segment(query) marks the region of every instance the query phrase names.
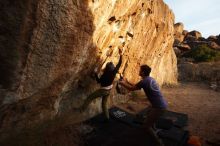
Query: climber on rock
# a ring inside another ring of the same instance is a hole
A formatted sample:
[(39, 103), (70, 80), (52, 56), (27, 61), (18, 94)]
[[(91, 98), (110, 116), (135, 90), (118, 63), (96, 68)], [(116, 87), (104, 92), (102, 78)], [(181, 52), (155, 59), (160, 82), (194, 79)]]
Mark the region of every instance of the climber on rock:
[(119, 52), (120, 58), (118, 63), (115, 67), (114, 64), (111, 62), (109, 62), (107, 63), (102, 75), (101, 76), (100, 78), (98, 77), (97, 70), (95, 70), (95, 74), (96, 80), (101, 86), (101, 88), (100, 88), (94, 92), (89, 95), (86, 99), (81, 107), (79, 108), (81, 112), (85, 111), (85, 110), (92, 101), (97, 98), (100, 97), (102, 98), (102, 109), (106, 119), (108, 122), (109, 118), (108, 103), (107, 103), (110, 92), (113, 86), (113, 82), (120, 67), (122, 62), (122, 49), (119, 48)]

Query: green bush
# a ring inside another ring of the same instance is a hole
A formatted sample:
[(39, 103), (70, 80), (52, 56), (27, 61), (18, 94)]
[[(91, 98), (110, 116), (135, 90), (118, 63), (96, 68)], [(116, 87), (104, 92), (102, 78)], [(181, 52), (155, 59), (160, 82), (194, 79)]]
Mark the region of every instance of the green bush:
[(204, 62), (219, 61), (220, 59), (220, 52), (212, 49), (206, 45), (202, 45), (198, 46), (194, 48), (183, 56), (186, 57), (192, 58), (197, 62)]

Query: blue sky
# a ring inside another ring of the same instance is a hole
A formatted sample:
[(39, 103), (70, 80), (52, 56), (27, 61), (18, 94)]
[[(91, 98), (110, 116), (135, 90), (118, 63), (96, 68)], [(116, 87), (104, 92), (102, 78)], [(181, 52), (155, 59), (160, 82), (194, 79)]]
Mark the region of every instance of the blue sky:
[(202, 33), (202, 36), (206, 38), (211, 35), (219, 35), (220, 33), (220, 0), (165, 0), (163, 1), (169, 5), (169, 6), (173, 11), (175, 15), (175, 22), (183, 22), (184, 26), (184, 29), (189, 30), (187, 31), (197, 30)]

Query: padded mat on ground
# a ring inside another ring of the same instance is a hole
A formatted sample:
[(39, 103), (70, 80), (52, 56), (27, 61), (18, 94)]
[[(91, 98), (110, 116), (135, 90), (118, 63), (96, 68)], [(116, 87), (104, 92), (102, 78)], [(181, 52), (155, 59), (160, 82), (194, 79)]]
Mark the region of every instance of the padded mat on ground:
[[(167, 146), (181, 146), (185, 145), (187, 141), (189, 136), (189, 132), (185, 130), (180, 129), (186, 125), (187, 125), (188, 118), (186, 114), (178, 113), (170, 111), (167, 111), (162, 118), (160, 118), (156, 124), (157, 129), (158, 127), (160, 128), (158, 133), (158, 134), (163, 140), (166, 145)], [(146, 117), (147, 119), (147, 112), (149, 112), (149, 109), (147, 108), (145, 109), (141, 112), (137, 116), (117, 107), (114, 107), (110, 109), (110, 115), (115, 119), (121, 122), (129, 125), (135, 127), (140, 127), (143, 123), (143, 121)], [(160, 126), (161, 127), (163, 128), (161, 130)]]
[(184, 146), (186, 144), (189, 137), (189, 132), (176, 127), (172, 127), (171, 129), (167, 130), (162, 130), (158, 132), (159, 137), (161, 137), (166, 145), (171, 146)]
[[(187, 114), (174, 112), (172, 111), (166, 111), (165, 114), (160, 118), (165, 119), (167, 119), (172, 121), (175, 126), (181, 128), (187, 125), (188, 121), (188, 117)], [(147, 108), (143, 110), (139, 113), (138, 114), (139, 116), (143, 116), (143, 117), (147, 118), (147, 111), (148, 113), (150, 108)]]
[(127, 112), (119, 108), (115, 107), (114, 107), (110, 109), (109, 112), (110, 116), (115, 119), (120, 121), (126, 124), (130, 124), (129, 125), (137, 127), (141, 125), (140, 124), (135, 122), (135, 120), (134, 120), (136, 116), (133, 114)]
[[(116, 146), (125, 145), (132, 146), (134, 145), (132, 141), (130, 141), (131, 137), (142, 137), (140, 136), (144, 137), (139, 139), (140, 143), (139, 145), (135, 142), (137, 146), (141, 146), (152, 145), (152, 140), (145, 136), (141, 131), (143, 131), (144, 130), (137, 128), (141, 126), (140, 122), (139, 124), (134, 122), (135, 115), (127, 112), (117, 107), (116, 107), (109, 109), (111, 117), (112, 117), (108, 123), (102, 122), (104, 118), (103, 114), (98, 115), (94, 117), (86, 122), (87, 123), (91, 124), (95, 128), (92, 133), (89, 134), (89, 138), (88, 143), (89, 146), (112, 146), (112, 145)], [(172, 126), (173, 127), (168, 130), (161, 130), (157, 133), (162, 139), (165, 145), (166, 146), (183, 146), (186, 141), (188, 137), (188, 135), (187, 131), (184, 131), (178, 127)], [(129, 139), (124, 139), (126, 137)], [(95, 136), (90, 136), (93, 135)], [(133, 140), (136, 141), (138, 140)]]

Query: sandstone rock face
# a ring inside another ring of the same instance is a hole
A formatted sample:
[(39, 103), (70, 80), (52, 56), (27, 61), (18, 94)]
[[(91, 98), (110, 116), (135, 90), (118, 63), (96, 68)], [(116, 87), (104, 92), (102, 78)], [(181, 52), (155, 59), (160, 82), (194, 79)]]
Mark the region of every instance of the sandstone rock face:
[[(21, 81), (18, 92), (21, 96), (21, 98), (25, 98), (50, 85), (56, 78), (60, 77), (67, 72), (71, 73), (71, 79), (67, 82), (77, 82), (83, 73), (87, 73), (98, 60), (98, 65), (104, 66), (106, 62), (111, 61), (115, 63), (118, 61), (118, 55), (117, 48), (124, 43), (124, 52), (125, 56), (124, 65), (121, 69), (126, 77), (133, 81), (137, 81), (139, 75), (133, 75), (138, 73), (138, 66), (145, 63), (149, 64), (153, 69), (152, 75), (157, 79), (160, 84), (165, 83), (176, 83), (175, 57), (173, 51), (169, 49), (173, 39), (172, 34), (173, 28), (168, 26), (173, 23), (173, 15), (167, 7), (162, 1), (154, 2), (147, 2), (141, 1), (137, 2), (119, 1), (106, 2), (102, 1), (88, 1), (72, 3), (72, 1), (58, 2), (55, 3), (56, 7), (52, 7), (50, 2), (45, 1), (39, 2), (38, 6), (40, 10), (36, 12), (36, 27), (33, 33), (32, 40), (30, 44), (31, 51), (28, 55), (27, 63)], [(173, 68), (171, 72), (163, 75), (159, 74), (170, 67)], [(172, 60), (169, 65), (164, 66), (164, 60), (170, 61)], [(165, 13), (167, 17), (164, 19)], [(162, 8), (159, 11), (158, 7)], [(168, 57), (169, 59), (163, 58)]]
[[(2, 115), (0, 115), (1, 127), (9, 127), (17, 121), (16, 125), (20, 127), (29, 125), (26, 119), (33, 121), (33, 124), (46, 119), (51, 119), (65, 108), (70, 109), (79, 105), (82, 101), (82, 97), (84, 97), (96, 88), (95, 83), (89, 76), (96, 66), (104, 68), (106, 63), (110, 61), (116, 64), (119, 58), (118, 49), (119, 47), (123, 48), (124, 56), (120, 71), (130, 82), (137, 82), (139, 78), (138, 73), (140, 64), (149, 64), (152, 68), (152, 76), (155, 77), (159, 84), (177, 84), (177, 76), (176, 57), (172, 47), (174, 39), (173, 36), (174, 30), (173, 26), (174, 20), (174, 16), (168, 7), (162, 0), (154, 1), (148, 1), (142, 0), (136, 1), (120, 0), (106, 1), (90, 0), (74, 1), (70, 0), (50, 1), (52, 0), (36, 1), (26, 1), (27, 5), (22, 8), (26, 11), (23, 17), (23, 23), (20, 31), (21, 35), (17, 38), (22, 40), (18, 46), (20, 50), (25, 49), (29, 51), (20, 51), (22, 58), (20, 69), (22, 72), (17, 91), (21, 102), (14, 104), (5, 106), (1, 110)], [(6, 112), (15, 109), (19, 109), (19, 113), (13, 112)], [(69, 108), (66, 104), (69, 103)]]
[[(98, 31), (94, 31), (95, 41), (100, 39), (98, 38), (103, 37), (103, 33), (105, 38), (111, 38), (110, 42), (108, 39), (96, 44), (100, 48), (108, 48), (108, 46), (113, 46), (113, 54), (106, 60), (118, 60), (118, 56), (116, 59), (114, 56), (117, 55), (117, 46), (120, 46), (122, 42), (125, 42), (124, 51), (125, 56), (124, 63), (127, 66), (122, 66), (121, 71), (129, 80), (133, 81), (137, 81), (138, 77), (138, 68), (139, 64), (149, 64), (153, 69), (152, 75), (157, 79), (160, 84), (165, 83), (174, 83), (177, 81), (172, 77), (175, 77), (175, 68), (173, 73), (167, 74), (170, 78), (163, 77), (163, 74), (160, 78), (158, 72), (162, 73), (162, 66), (165, 62), (158, 62), (158, 58), (163, 59), (162, 57), (175, 58), (173, 52), (169, 45), (171, 45), (170, 42), (173, 42), (173, 38), (170, 33), (167, 33), (167, 29), (169, 32), (173, 32), (173, 28), (169, 28), (169, 24), (173, 24), (173, 16), (169, 10), (166, 6), (162, 1), (152, 2), (139, 1), (137, 2), (117, 1), (110, 7), (108, 3), (99, 3), (95, 2), (94, 5), (103, 5), (102, 9), (96, 9), (93, 14), (101, 14), (101, 12), (105, 10), (107, 13), (102, 14), (102, 18), (98, 15), (95, 16), (95, 25)], [(109, 24), (101, 23), (100, 19), (107, 19), (111, 18), (114, 17), (117, 19), (112, 22), (107, 21)], [(175, 60), (169, 59), (166, 61), (171, 61), (170, 64), (175, 64)], [(168, 14), (166, 18), (164, 18), (164, 14)], [(108, 30), (107, 31), (100, 32), (100, 30)], [(158, 5), (162, 10), (157, 9)], [(153, 52), (152, 48), (156, 47)], [(106, 11), (106, 7), (110, 9)], [(110, 15), (108, 11), (112, 12)], [(166, 37), (166, 40), (162, 39)], [(173, 68), (172, 65), (169, 67)], [(166, 48), (170, 48), (170, 49), (164, 49)], [(106, 57), (102, 55), (101, 57)]]

